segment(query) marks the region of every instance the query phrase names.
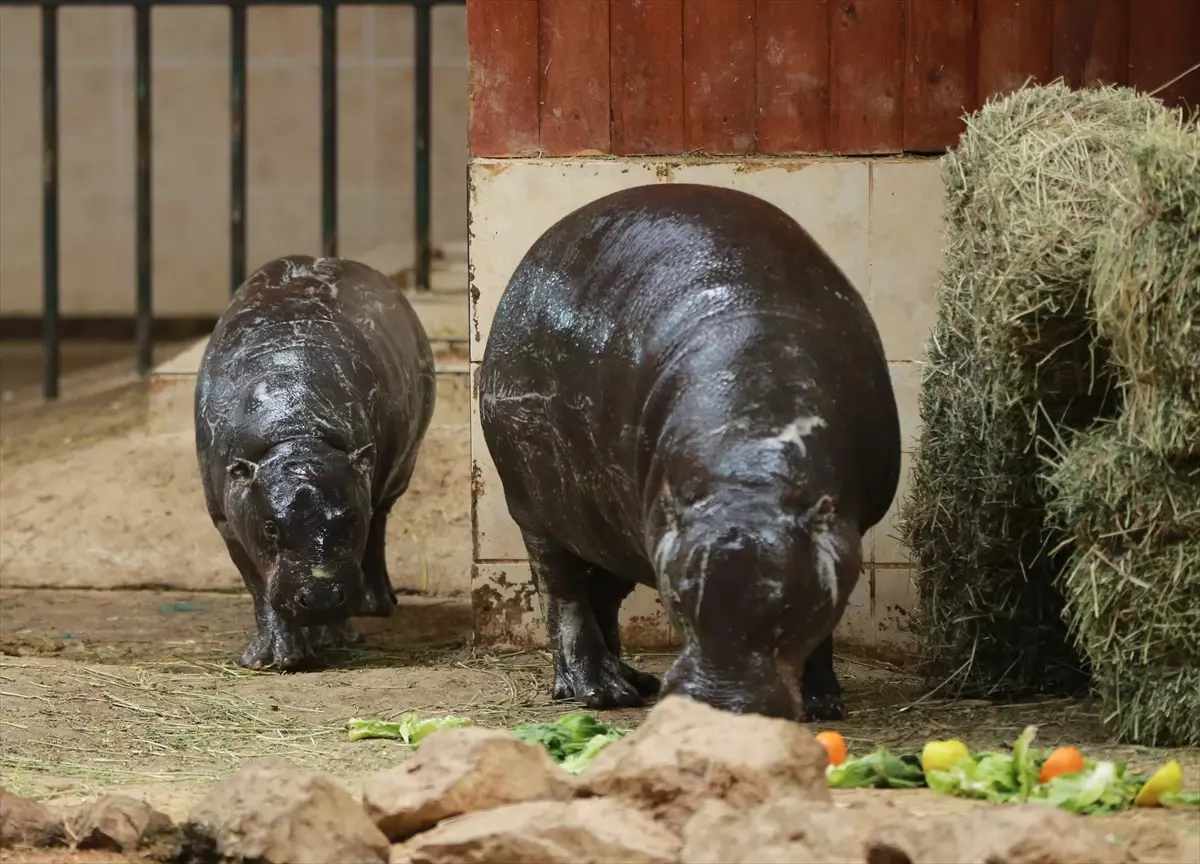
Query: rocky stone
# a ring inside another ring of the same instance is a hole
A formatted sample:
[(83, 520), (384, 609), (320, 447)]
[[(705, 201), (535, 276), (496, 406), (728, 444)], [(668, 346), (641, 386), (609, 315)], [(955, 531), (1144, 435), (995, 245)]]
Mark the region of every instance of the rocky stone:
[(55, 845), (63, 839), (63, 821), (51, 810), (38, 803), (15, 794), (0, 786), (0, 848), (23, 847), (38, 847)]
[(467, 813), (528, 801), (569, 799), (573, 793), (573, 780), (552, 761), (543, 747), (520, 740), (508, 732), (476, 728), (459, 728), (440, 731), (424, 739), (419, 750), (407, 762), (368, 778), (363, 787), (363, 807), (379, 829), (393, 841), (402, 840), (436, 825), (441, 820)]
[(861, 806), (838, 807), (795, 798), (771, 802), (747, 811), (735, 809), (721, 802), (711, 801), (701, 806), (685, 827), (681, 864), (861, 864), (865, 859), (865, 841), (875, 827), (891, 818), (891, 807), (878, 807), (869, 811)]
[(1066, 813), (1046, 805), (1021, 805), (1008, 807), (991, 807), (960, 816), (906, 821), (881, 828), (868, 839), (866, 846), (868, 864), (1124, 864), (1135, 860), (1125, 850), (1109, 841), (1085, 818)]
[(157, 846), (168, 846), (177, 842), (178, 832), (170, 818), (143, 801), (122, 795), (109, 795), (95, 801), (83, 804), (69, 813), (65, 820), (67, 837), (78, 849), (94, 849), (128, 853)]
[(520, 862), (524, 864), (572, 864), (589, 861), (611, 864), (669, 864), (678, 860), (679, 839), (627, 803), (611, 799), (590, 798), (566, 802), (557, 801), (527, 802), (474, 813), (441, 823), (437, 827), (393, 848), (391, 864), (477, 864), (481, 862)]
[(388, 859), (389, 843), (351, 794), (331, 778), (321, 773), (302, 770), (278, 756), (255, 761), (214, 786), (208, 797), (192, 810), (186, 828), (191, 858), (206, 860), (216, 857), (254, 861), (258, 864), (381, 864)]
[(749, 714), (737, 715), (679, 696), (666, 696), (650, 711), (638, 733), (605, 747), (583, 774), (582, 789), (585, 794), (622, 797), (650, 810), (677, 834), (705, 800), (718, 800), (741, 812), (773, 799), (797, 798), (817, 804), (828, 804), (831, 799), (825, 775), (826, 752), (805, 727), (790, 721)]

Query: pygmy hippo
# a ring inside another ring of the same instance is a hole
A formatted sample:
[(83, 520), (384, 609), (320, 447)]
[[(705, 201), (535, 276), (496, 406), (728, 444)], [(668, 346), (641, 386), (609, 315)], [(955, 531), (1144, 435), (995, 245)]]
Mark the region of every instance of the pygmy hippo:
[(408, 487), (436, 400), (433, 355), (426, 333), (409, 302), (387, 277), (364, 264), (343, 259), (290, 256), (271, 261), (248, 277), (217, 324), (204, 354), (195, 392), (195, 428), (198, 459), (208, 511), (253, 598), (258, 631), (238, 662), (249, 668), (301, 669), (322, 663), (321, 648), (343, 646), (360, 638), (349, 626), (350, 615), (389, 617), (397, 601), (385, 565), (385, 529), (388, 512)]
[(845, 713), (833, 663), (832, 633), (859, 578), (862, 535), (885, 516), (898, 486), (901, 444), (897, 409), (879, 334), (861, 296), (813, 238), (782, 210), (747, 193), (694, 184), (656, 184), (610, 194), (570, 213), (544, 232), (520, 262), (498, 305), (482, 363), (479, 395), (483, 435), (500, 476), (510, 514), (521, 530), (545, 613), (554, 660), (554, 697), (580, 699), (593, 708), (637, 705), (659, 690), (659, 681), (620, 660), (618, 608), (638, 583), (655, 587), (684, 645), (661, 687), (725, 709), (814, 721), (838, 719)]

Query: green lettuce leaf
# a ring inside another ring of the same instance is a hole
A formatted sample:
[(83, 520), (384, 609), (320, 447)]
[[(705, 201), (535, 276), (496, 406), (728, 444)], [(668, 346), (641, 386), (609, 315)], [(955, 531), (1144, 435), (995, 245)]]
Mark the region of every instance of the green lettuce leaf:
[(348, 740), (353, 741), (376, 738), (400, 740), (406, 745), (416, 748), (421, 740), (429, 734), (440, 729), (461, 727), (474, 725), (470, 719), (451, 715), (435, 718), (422, 719), (416, 712), (409, 712), (404, 714), (396, 721), (353, 718), (348, 721)]
[(623, 737), (627, 732), (616, 727), (601, 723), (594, 717), (582, 712), (573, 712), (550, 722), (522, 724), (514, 730), (514, 734), (523, 740), (543, 746), (554, 761), (561, 764), (572, 773), (580, 772), (604, 746)]
[(848, 759), (839, 766), (829, 766), (826, 771), (827, 781), (831, 787), (844, 789), (857, 788), (917, 788), (925, 785), (925, 776), (921, 766), (919, 756), (913, 755), (896, 756), (884, 747), (880, 747), (874, 752), (865, 756)]
[(1126, 777), (1123, 764), (1109, 761), (1101, 761), (1087, 765), (1083, 771), (1055, 777), (1048, 782), (1035, 787), (1030, 798), (1031, 802), (1044, 802), (1073, 813), (1080, 814), (1112, 813), (1127, 809), (1132, 805), (1141, 784)]
[(1200, 807), (1200, 790), (1181, 790), (1177, 792), (1169, 792), (1164, 794), (1160, 799), (1160, 804), (1165, 807), (1178, 808), (1191, 808)]

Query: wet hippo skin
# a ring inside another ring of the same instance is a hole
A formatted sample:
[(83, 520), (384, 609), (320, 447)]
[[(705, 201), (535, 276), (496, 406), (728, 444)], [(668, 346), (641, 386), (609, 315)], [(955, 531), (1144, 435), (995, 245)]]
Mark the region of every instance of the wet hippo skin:
[(900, 468), (900, 424), (881, 341), (863, 299), (818, 244), (782, 210), (746, 193), (700, 185), (660, 184), (634, 188), (598, 199), (564, 217), (541, 236), (521, 261), (499, 302), (482, 363), (479, 395), (483, 434), (501, 480), (510, 514), (522, 532), (545, 614), (554, 660), (556, 698), (579, 698), (595, 708), (638, 705), (659, 690), (659, 681), (621, 661), (618, 610), (637, 583), (655, 587), (684, 645), (661, 687), (730, 710), (812, 720), (838, 719), (845, 713), (833, 664), (832, 632), (859, 577), (862, 535), (883, 518), (896, 492)]
[(322, 649), (360, 640), (348, 624), (350, 616), (390, 616), (397, 601), (385, 565), (385, 529), (388, 512), (408, 486), (434, 408), (436, 388), (432, 350), (421, 323), (401, 291), (385, 275), (353, 260), (291, 256), (269, 262), (245, 280), (216, 326), (204, 354), (195, 392), (196, 447), (208, 511), (253, 598), (257, 633), (238, 661), (248, 668), (302, 669), (323, 663)]

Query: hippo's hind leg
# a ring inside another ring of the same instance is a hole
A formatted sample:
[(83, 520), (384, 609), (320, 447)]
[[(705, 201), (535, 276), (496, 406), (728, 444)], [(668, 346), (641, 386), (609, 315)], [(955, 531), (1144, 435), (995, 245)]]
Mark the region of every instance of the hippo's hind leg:
[(635, 588), (635, 583), (629, 582), (593, 565), (588, 575), (588, 587), (595, 616), (608, 651), (619, 660), (624, 677), (644, 698), (658, 695), (662, 684), (656, 676), (638, 670), (621, 660), (621, 644), (619, 622), (619, 611), (623, 602)]
[(593, 709), (639, 706), (644, 698), (626, 676), (619, 657), (610, 651), (598, 620), (589, 588), (590, 564), (543, 537), (522, 531), (536, 585), (542, 600), (553, 657), (555, 678), (553, 695), (555, 699), (577, 698)]
[(314, 667), (319, 664), (305, 628), (288, 624), (275, 614), (266, 598), (266, 588), (252, 560), (224, 522), (219, 522), (217, 527), (226, 544), (228, 551), (253, 599), (256, 622), (256, 633), (237, 661), (242, 667), (259, 670), (270, 667), (285, 671)]
[(372, 516), (362, 564), (365, 581), (366, 594), (364, 612), (369, 617), (390, 617), (396, 605), (398, 594), (418, 594), (416, 590), (406, 589), (397, 590), (392, 587), (386, 563), (386, 528), (390, 511), (400, 496), (398, 495), (381, 503)]
[(840, 687), (834, 667), (833, 658), (833, 638), (832, 633), (820, 643), (807, 658), (804, 667), (801, 688), (806, 718), (806, 722), (824, 722), (841, 720), (846, 716)]

